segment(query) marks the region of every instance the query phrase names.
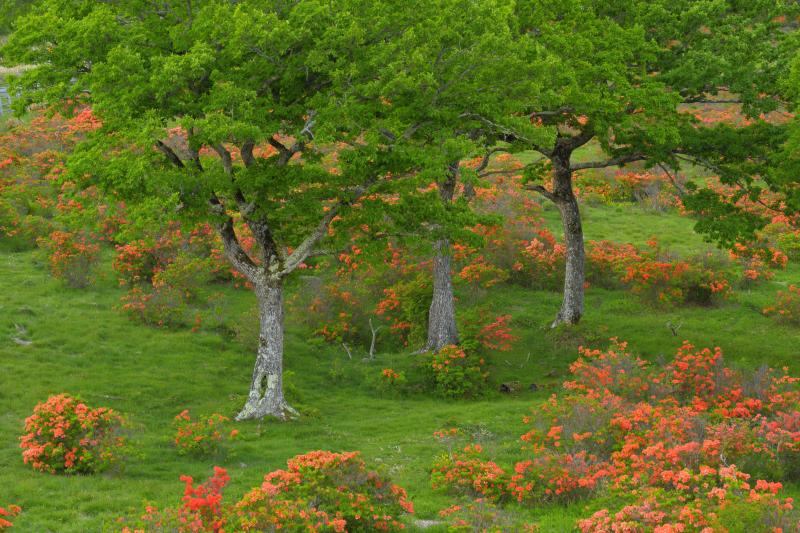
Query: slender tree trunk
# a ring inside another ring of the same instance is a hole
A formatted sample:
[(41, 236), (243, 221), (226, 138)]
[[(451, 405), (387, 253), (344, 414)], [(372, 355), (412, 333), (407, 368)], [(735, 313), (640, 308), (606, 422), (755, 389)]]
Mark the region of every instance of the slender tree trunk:
[(281, 279), (270, 279), (265, 283), (255, 285), (255, 291), (258, 301), (260, 324), (258, 352), (247, 402), (236, 418), (238, 420), (259, 419), (269, 415), (283, 420), (298, 413), (284, 400), (283, 389), (283, 351), (284, 329), (283, 300), (283, 288)]
[(446, 238), (436, 241), (433, 268), (433, 297), (429, 311), (428, 330), (428, 336), (425, 350), (436, 351), (447, 345), (459, 343), (455, 311), (455, 305), (451, 269), (450, 243)]
[(572, 189), (572, 173), (568, 168), (569, 164), (567, 159), (566, 168), (560, 165), (556, 167), (553, 196), (553, 200), (560, 212), (563, 227), (566, 249), (566, 264), (562, 306), (551, 327), (556, 327), (562, 324), (578, 324), (584, 311), (585, 253), (581, 217), (577, 200)]

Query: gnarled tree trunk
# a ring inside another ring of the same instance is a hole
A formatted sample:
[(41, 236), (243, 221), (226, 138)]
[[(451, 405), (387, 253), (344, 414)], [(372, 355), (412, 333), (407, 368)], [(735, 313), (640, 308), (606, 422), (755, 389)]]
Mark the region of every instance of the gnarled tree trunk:
[(259, 419), (269, 415), (282, 419), (298, 414), (285, 400), (283, 393), (283, 351), (284, 329), (283, 294), (282, 279), (269, 279), (264, 283), (257, 284), (254, 288), (258, 301), (260, 323), (258, 351), (247, 402), (236, 418), (238, 420)]
[(572, 189), (572, 173), (569, 167), (568, 158), (565, 165), (556, 165), (556, 169), (552, 199), (560, 211), (564, 234), (566, 250), (566, 261), (563, 297), (561, 308), (551, 327), (556, 327), (562, 324), (578, 324), (584, 312), (585, 252), (581, 217), (577, 200)]
[(425, 350), (437, 351), (447, 345), (459, 343), (455, 311), (455, 305), (451, 269), (451, 262), (450, 245), (448, 239), (441, 239), (436, 242), (433, 266), (433, 297), (429, 311), (428, 324), (428, 335)]

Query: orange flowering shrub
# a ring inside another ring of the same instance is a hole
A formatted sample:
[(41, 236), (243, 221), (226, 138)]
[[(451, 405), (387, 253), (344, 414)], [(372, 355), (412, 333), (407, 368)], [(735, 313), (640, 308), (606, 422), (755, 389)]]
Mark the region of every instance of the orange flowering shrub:
[(733, 248), (729, 252), (730, 257), (741, 265), (743, 269), (743, 281), (745, 285), (751, 285), (755, 282), (761, 280), (768, 280), (774, 278), (774, 269), (785, 269), (788, 263), (788, 256), (782, 251), (772, 246), (766, 242), (760, 241), (747, 245), (740, 243), (735, 243)]
[(9, 519), (13, 518), (18, 515), (21, 511), (20, 507), (16, 505), (12, 505), (5, 507), (0, 507), (0, 532), (5, 531), (13, 526), (13, 523)]
[(628, 352), (626, 344), (615, 340), (609, 350), (580, 349), (581, 357), (570, 366), (571, 378), (563, 384), (564, 391), (535, 410), (537, 417), (524, 417), (533, 427), (521, 437), (527, 457), (507, 468), (480, 457), (480, 450), (471, 449), (471, 455), (453, 454), (437, 462), (432, 477), (437, 486), (494, 500), (536, 504), (553, 501), (570, 501), (606, 491), (629, 503), (618, 512), (603, 510), (578, 524), (584, 532), (639, 531), (724, 531), (747, 515), (752, 522), (752, 531), (795, 530), (800, 523), (790, 498), (780, 497), (781, 483), (767, 479), (794, 480), (800, 478), (800, 379), (768, 369), (749, 377), (725, 365), (721, 349), (698, 349), (685, 341), (669, 364), (657, 367)]
[(186, 324), (187, 307), (185, 298), (182, 292), (174, 287), (163, 286), (155, 290), (150, 290), (140, 287), (133, 287), (122, 296), (118, 309), (132, 320), (145, 324), (160, 327), (176, 327)]
[(380, 380), (378, 384), (378, 389), (383, 392), (390, 392), (395, 393), (401, 391), (406, 384), (406, 377), (404, 372), (398, 372), (391, 368), (383, 368), (380, 375)]
[(372, 341), (371, 320), (377, 331), (377, 344), (381, 349), (402, 347), (423, 342), (426, 332), (425, 318), (431, 299), (431, 275), (425, 271), (431, 263), (420, 262), (412, 265), (414, 259), (407, 250), (389, 242), (383, 251), (371, 257), (382, 259), (366, 263), (360, 251), (340, 255), (330, 266), (324, 262), (313, 266), (316, 271), (329, 267), (334, 270), (333, 276), (322, 274), (307, 278), (307, 284), (289, 304), (300, 311), (308, 327), (328, 342), (361, 345), (366, 349)]
[(223, 505), (223, 498), (222, 491), (230, 479), (227, 471), (223, 468), (215, 466), (213, 475), (204, 483), (197, 486), (191, 476), (184, 475), (179, 478), (185, 485), (181, 506), (176, 508), (167, 508), (162, 511), (151, 505), (146, 506), (145, 511), (137, 520), (129, 520), (122, 518), (117, 521), (124, 524), (131, 523), (132, 527), (126, 525), (122, 527), (121, 533), (143, 533), (147, 531), (173, 531), (183, 533), (192, 533), (207, 532), (224, 533), (228, 520), (227, 515), (228, 511)]
[(124, 421), (122, 417), (113, 410), (105, 407), (91, 408), (77, 398), (64, 394), (52, 396), (44, 403), (37, 404), (32, 415), (25, 420), (25, 433), (20, 439), (20, 445), (24, 462), (31, 465), (33, 469), (44, 472), (73, 474), (100, 472), (119, 462), (126, 447), (125, 439), (120, 434)]
[(475, 335), (477, 342), (483, 347), (490, 350), (507, 351), (511, 350), (513, 343), (519, 339), (513, 334), (509, 323), (512, 318), (510, 314), (497, 316), (492, 322), (481, 326)]
[(64, 231), (54, 231), (45, 238), (41, 238), (37, 241), (40, 247), (48, 252), (51, 272), (57, 278), (66, 281), (71, 287), (82, 288), (90, 284), (94, 268), (99, 260), (99, 245), (90, 241), (85, 235)]
[(793, 324), (800, 324), (800, 286), (790, 285), (786, 291), (778, 291), (773, 305), (767, 307), (763, 309), (764, 314), (775, 316), (781, 321)]
[(612, 187), (611, 197), (616, 200), (636, 202), (654, 210), (661, 211), (677, 205), (678, 196), (672, 187), (667, 176), (662, 174), (658, 174), (648, 171), (637, 172), (627, 171), (616, 171)]
[(279, 527), (288, 520), (290, 524), (323, 524), (318, 530), (331, 531), (397, 531), (405, 528), (399, 520), (404, 513), (413, 513), (413, 505), (408, 499), (405, 490), (389, 481), (373, 471), (369, 471), (357, 452), (334, 453), (326, 451), (315, 451), (289, 459), (287, 470), (278, 470), (266, 475), (261, 487), (252, 490), (235, 506), (234, 511), (238, 523), (243, 531), (261, 531)]
[(427, 354), (424, 363), (433, 390), (438, 394), (445, 397), (454, 398), (475, 397), (481, 395), (484, 391), (489, 373), (485, 369), (485, 360), (472, 352), (454, 345), (447, 345), (437, 352)]
[(173, 425), (176, 430), (174, 441), (180, 455), (207, 456), (218, 452), (224, 443), (237, 437), (238, 433), (236, 429), (228, 430), (226, 426), (229, 421), (227, 417), (217, 413), (202, 417), (194, 421), (192, 420), (188, 410), (184, 410), (174, 417)]
[(373, 471), (368, 470), (357, 452), (334, 453), (327, 451), (314, 451), (289, 459), (287, 470), (277, 470), (267, 474), (262, 485), (251, 490), (238, 502), (225, 504), (221, 491), (230, 479), (224, 469), (215, 466), (214, 476), (196, 488), (191, 477), (181, 476), (186, 485), (182, 506), (161, 511), (149, 506), (145, 515), (122, 531), (130, 533), (147, 530), (188, 532), (259, 531), (369, 532), (374, 531), (401, 531), (405, 525), (400, 521), (404, 513), (413, 513), (413, 504), (409, 501), (405, 490)]
[(505, 470), (492, 461), (485, 460), (480, 456), (483, 450), (480, 444), (472, 444), (465, 447), (459, 452), (444, 454), (435, 460), (431, 469), (431, 486), (435, 489), (447, 488), (457, 493), (475, 497), (482, 497), (494, 501), (502, 499), (506, 492), (510, 478)]
[(590, 283), (609, 288), (627, 288), (647, 301), (659, 304), (676, 304), (689, 303), (709, 305), (717, 299), (726, 297), (731, 292), (730, 279), (730, 272), (712, 256), (682, 260), (672, 258), (662, 251), (655, 239), (650, 239), (647, 249), (640, 249), (630, 244), (618, 244), (608, 241), (590, 241), (587, 248), (587, 279)]
[(516, 532), (533, 533), (539, 531), (539, 527), (535, 524), (525, 523), (515, 519), (512, 513), (507, 512), (483, 498), (478, 498), (462, 505), (456, 504), (440, 511), (439, 516), (447, 521), (447, 532), (454, 533), (491, 532), (500, 533), (515, 531)]
[(66, 118), (58, 113), (34, 112), (30, 121), (16, 125), (7, 131), (0, 132), (0, 239), (18, 249), (27, 249), (36, 245), (37, 239), (47, 237), (54, 229), (54, 219), (66, 214), (67, 222), (76, 213), (81, 212), (92, 215), (81, 219), (82, 224), (65, 224), (69, 227), (98, 230), (108, 218), (113, 216), (114, 210), (89, 193), (72, 194), (68, 189), (68, 182), (62, 183), (66, 157), (84, 134), (97, 128), (100, 124), (88, 108), (74, 110), (73, 118)]

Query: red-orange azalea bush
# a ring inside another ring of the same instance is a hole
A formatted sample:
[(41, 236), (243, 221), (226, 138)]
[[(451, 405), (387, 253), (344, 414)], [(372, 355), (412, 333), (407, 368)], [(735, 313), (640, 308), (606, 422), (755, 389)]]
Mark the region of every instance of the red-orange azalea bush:
[(482, 498), (462, 504), (455, 504), (439, 512), (439, 516), (447, 522), (447, 531), (451, 533), (471, 533), (476, 532), (497, 533), (516, 532), (533, 533), (539, 531), (539, 527), (534, 524), (526, 523), (516, 519), (512, 512), (508, 512)]
[(454, 345), (448, 345), (438, 351), (423, 355), (428, 380), (432, 382), (432, 389), (438, 394), (445, 397), (454, 398), (474, 397), (479, 396), (484, 392), (489, 374), (485, 367), (485, 360), (474, 352)]
[(31, 465), (34, 469), (42, 472), (75, 474), (80, 473), (94, 473), (104, 470), (121, 461), (127, 444), (121, 433), (124, 421), (122, 417), (112, 409), (104, 407), (94, 408), (88, 406), (79, 399), (65, 394), (52, 396), (44, 403), (37, 404), (32, 415), (25, 420), (25, 433), (20, 439), (24, 462)]
[(223, 501), (222, 490), (229, 479), (226, 470), (216, 467), (214, 476), (196, 488), (191, 477), (185, 476), (181, 478), (186, 484), (182, 507), (161, 511), (149, 506), (145, 514), (131, 527), (122, 531), (159, 531), (168, 530), (181, 532), (270, 531), (354, 532), (399, 531), (405, 528), (401, 520), (403, 513), (413, 513), (413, 505), (408, 499), (405, 490), (373, 471), (368, 470), (357, 452), (334, 453), (327, 451), (314, 451), (289, 459), (286, 470), (277, 470), (267, 474), (262, 485), (251, 490), (238, 502), (227, 504)]
[(184, 475), (179, 478), (185, 485), (181, 506), (161, 510), (151, 505), (146, 506), (144, 513), (135, 520), (121, 518), (117, 521), (126, 525), (121, 528), (121, 533), (137, 533), (171, 531), (183, 533), (191, 533), (208, 532), (223, 533), (227, 530), (228, 518), (228, 509), (224, 506), (222, 491), (230, 479), (227, 471), (223, 468), (215, 466), (213, 475), (204, 483), (197, 485), (191, 476)]
[(792, 324), (800, 324), (800, 286), (793, 285), (789, 285), (786, 291), (778, 291), (773, 304), (764, 308), (763, 312), (767, 315), (774, 316), (780, 321)]
[(88, 286), (91, 282), (94, 269), (99, 260), (100, 247), (93, 239), (85, 235), (66, 231), (53, 231), (49, 236), (38, 239), (38, 245), (48, 252), (51, 273), (55, 277), (63, 280), (72, 287), (81, 288)]
[(184, 410), (174, 417), (173, 425), (176, 430), (174, 441), (180, 455), (207, 456), (218, 452), (224, 443), (238, 436), (238, 429), (228, 429), (229, 418), (217, 413), (201, 417), (193, 421), (188, 410)]
[(6, 507), (0, 507), (0, 532), (5, 531), (13, 526), (13, 523), (9, 519), (13, 518), (18, 515), (21, 511), (20, 507), (16, 505), (10, 505)]
[(754, 531), (793, 531), (800, 526), (791, 498), (780, 497), (781, 483), (767, 479), (794, 480), (800, 478), (800, 393), (798, 379), (769, 369), (749, 376), (724, 365), (721, 349), (698, 349), (685, 341), (672, 361), (660, 367), (629, 353), (625, 343), (615, 341), (608, 350), (580, 349), (581, 357), (571, 365), (571, 379), (564, 383), (564, 391), (536, 409), (536, 417), (524, 417), (533, 427), (521, 437), (526, 457), (507, 468), (482, 457), (479, 449), (472, 447), (463, 454), (451, 454), (435, 463), (432, 479), (437, 486), (498, 501), (512, 500), (530, 504), (586, 498), (601, 491), (615, 495), (629, 505), (617, 512), (604, 510), (578, 524), (584, 532), (641, 531), (726, 531), (740, 519), (740, 511), (751, 518)]
[(714, 256), (709, 256), (680, 259), (674, 258), (662, 250), (655, 239), (650, 239), (647, 249), (640, 249), (628, 244), (617, 244), (607, 241), (589, 242), (587, 254), (587, 279), (592, 283), (611, 288), (625, 287), (649, 303), (671, 305), (687, 303), (705, 305), (709, 305), (729, 294), (731, 273)]

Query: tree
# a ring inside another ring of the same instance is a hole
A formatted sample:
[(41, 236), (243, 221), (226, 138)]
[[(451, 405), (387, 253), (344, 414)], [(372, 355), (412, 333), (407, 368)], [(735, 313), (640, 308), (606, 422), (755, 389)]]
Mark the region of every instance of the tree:
[[(579, 170), (620, 165), (637, 160), (657, 161), (677, 143), (679, 118), (676, 111), (677, 99), (661, 82), (648, 76), (647, 64), (656, 60), (657, 48), (646, 39), (643, 29), (637, 26), (625, 27), (602, 11), (602, 5), (592, 1), (551, 2), (534, 0), (520, 3), (518, 8), (521, 42), (532, 51), (530, 61), (539, 64), (541, 90), (518, 110), (527, 115), (532, 123), (550, 132), (550, 140), (531, 140), (514, 129), (501, 126), (501, 136), (512, 143), (512, 149), (533, 149), (544, 158), (535, 171), (552, 173), (552, 189), (540, 184), (530, 184), (529, 188), (538, 192), (557, 206), (560, 212), (566, 248), (566, 266), (562, 306), (552, 326), (578, 323), (584, 311), (585, 256), (581, 215), (573, 187), (573, 174)], [(590, 142), (598, 142), (607, 158), (595, 161), (577, 162), (573, 159), (574, 152)], [(528, 176), (537, 177), (532, 167)]]
[[(621, 166), (641, 160), (645, 166), (679, 170), (682, 163), (702, 164), (700, 135), (710, 138), (680, 106), (688, 102), (700, 102), (725, 90), (737, 91), (747, 111), (775, 109), (775, 102), (763, 93), (776, 86), (774, 59), (780, 24), (773, 21), (781, 2), (764, 1), (752, 6), (709, 0), (688, 0), (681, 2), (662, 2), (574, 0), (563, 2), (532, 0), (517, 4), (520, 46), (531, 50), (530, 61), (539, 66), (537, 92), (519, 103), (518, 110), (552, 136), (547, 141), (532, 140), (517, 128), (508, 126), (507, 117), (485, 117), (493, 122), (499, 139), (511, 142), (510, 150), (534, 150), (543, 158), (526, 171), (531, 181), (527, 188), (538, 192), (559, 207), (566, 244), (566, 265), (563, 302), (553, 326), (578, 323), (584, 312), (585, 257), (581, 213), (572, 187), (575, 171)], [(600, 147), (603, 157), (592, 161), (575, 161), (575, 151), (590, 143)], [(544, 174), (552, 174), (552, 188), (535, 181)]]
[(415, 179), (403, 183), (404, 190), (399, 203), (386, 209), (400, 233), (423, 237), (423, 242), (433, 248), (433, 291), (428, 317), (427, 340), (423, 350), (437, 351), (446, 345), (459, 343), (452, 275), (452, 242), (459, 239), (475, 240), (476, 236), (465, 230), (479, 220), (469, 206), (478, 172), (462, 165), (462, 161), (475, 155), (488, 140), (481, 114), (510, 114), (509, 103), (529, 92), (522, 89), (531, 83), (530, 78), (519, 74), (527, 69), (515, 47), (510, 25), (513, 13), (510, 3), (502, 0), (466, 3), (458, 0), (404, 1), (401, 15), (395, 15), (396, 24), (406, 31), (372, 52), (382, 66), (377, 84), (372, 83), (363, 93), (383, 99), (388, 110), (379, 126), (389, 142), (402, 144), (420, 169)]
[(0, 35), (6, 35), (10, 30), (15, 20), (30, 10), (34, 3), (34, 0), (0, 0)]
[[(280, 418), (296, 414), (283, 395), (283, 287), (285, 279), (313, 254), (335, 219), (345, 216), (352, 205), (396, 167), (397, 154), (386, 141), (364, 133), (371, 102), (347, 98), (347, 83), (359, 75), (370, 39), (377, 43), (392, 28), (375, 20), (369, 31), (357, 26), (346, 2), (265, 0), (170, 2), (122, 1), (111, 3), (47, 0), (22, 19), (2, 52), (11, 61), (38, 65), (18, 80), (27, 102), (60, 102), (65, 99), (86, 98), (104, 124), (69, 160), (69, 175), (86, 185), (95, 183), (131, 202), (161, 197), (164, 209), (187, 219), (212, 221), (223, 242), (226, 257), (249, 281), (257, 298), (260, 317), (259, 346), (247, 401), (236, 418), (240, 420), (274, 416)], [(256, 241), (255, 252), (247, 254), (237, 234), (237, 223), (245, 224)], [(349, 143), (339, 154), (338, 168), (324, 158), (324, 149), (336, 141)], [(358, 101), (358, 124), (348, 120), (347, 101)]]

